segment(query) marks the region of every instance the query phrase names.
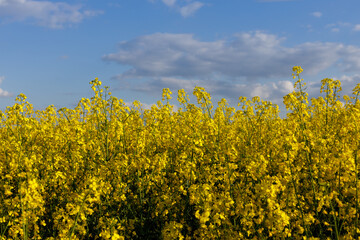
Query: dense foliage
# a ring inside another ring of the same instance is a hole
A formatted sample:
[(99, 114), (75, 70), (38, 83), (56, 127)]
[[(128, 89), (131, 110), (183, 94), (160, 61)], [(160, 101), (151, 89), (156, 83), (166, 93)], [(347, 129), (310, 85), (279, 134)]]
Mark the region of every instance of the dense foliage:
[(0, 239), (356, 239), (360, 236), (359, 215), (359, 186), (358, 165), (360, 138), (360, 103), (358, 99), (360, 84), (355, 87), (353, 97), (344, 96), (345, 105), (340, 102), (341, 82), (330, 79), (323, 79), (321, 90), (325, 97), (313, 98), (309, 104), (304, 82), (300, 77), (301, 67), (294, 67), (295, 91), (284, 97), (284, 103), (289, 112), (285, 119), (280, 119), (278, 107), (255, 96), (250, 100), (240, 96), (239, 104), (242, 108), (236, 111), (223, 98), (214, 111), (210, 96), (202, 87), (196, 87), (193, 93), (202, 107), (191, 104), (188, 96), (184, 90), (178, 90), (178, 98), (181, 108), (175, 113), (169, 102), (172, 94), (169, 89), (163, 89), (163, 100), (142, 113), (140, 103), (135, 101), (132, 110), (122, 100), (112, 96), (107, 87), (103, 88), (98, 78), (91, 82), (94, 95), (91, 99), (82, 99), (75, 109), (55, 109), (52, 105), (43, 111), (34, 112), (25, 95), (20, 94), (13, 105), (0, 114)]

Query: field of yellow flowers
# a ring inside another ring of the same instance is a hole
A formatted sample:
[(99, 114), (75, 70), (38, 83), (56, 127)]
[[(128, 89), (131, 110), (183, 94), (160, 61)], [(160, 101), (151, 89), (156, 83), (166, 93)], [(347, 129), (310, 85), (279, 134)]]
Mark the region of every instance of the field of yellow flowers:
[(242, 110), (235, 111), (223, 98), (214, 111), (210, 96), (202, 87), (196, 87), (193, 92), (200, 107), (190, 103), (189, 97), (184, 90), (178, 90), (178, 98), (181, 108), (175, 113), (169, 103), (172, 94), (169, 89), (163, 89), (163, 99), (141, 114), (140, 102), (134, 101), (134, 108), (127, 107), (122, 100), (112, 96), (107, 87), (102, 87), (98, 79), (90, 82), (95, 95), (90, 99), (82, 99), (75, 109), (62, 108), (58, 110), (51, 106), (42, 111), (35, 112), (22, 93), (18, 96), (15, 104), (0, 114), (0, 239), (212, 239), (360, 239), (359, 208), (359, 174), (360, 118), (359, 83), (354, 89), (352, 97), (344, 96), (345, 105), (340, 102), (341, 81), (323, 78), (321, 91), (325, 97), (312, 98), (310, 105), (303, 80), (300, 76), (301, 67), (294, 67), (295, 90), (284, 97), (284, 103), (289, 112), (284, 120), (280, 118), (278, 106), (255, 97), (250, 100), (240, 96), (239, 103)]

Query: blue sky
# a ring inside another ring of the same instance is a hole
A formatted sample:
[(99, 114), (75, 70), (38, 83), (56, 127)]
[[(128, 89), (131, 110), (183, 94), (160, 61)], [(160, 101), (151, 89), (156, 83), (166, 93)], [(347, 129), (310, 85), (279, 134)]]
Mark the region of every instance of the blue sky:
[(185, 89), (195, 104), (192, 92), (195, 86), (202, 86), (211, 94), (214, 106), (222, 98), (226, 98), (231, 106), (236, 107), (240, 96), (250, 97), (257, 96), (277, 104), (283, 112), (282, 97), (292, 91), (293, 80), (291, 76), (293, 66), (300, 65), (304, 70), (302, 76), (307, 83), (309, 98), (320, 96), (320, 81), (327, 77), (342, 80), (344, 94), (351, 94), (353, 88), (360, 80), (360, 2), (356, 0), (230, 0), (223, 1), (197, 0), (70, 0), (49, 1), (41, 0), (0, 0), (0, 96), (1, 110), (14, 104), (15, 97), (23, 92), (36, 109), (44, 109), (48, 106), (74, 108), (82, 97), (91, 97), (92, 93), (89, 82), (96, 77), (109, 87), (114, 96), (123, 99), (129, 106), (135, 100), (139, 100), (146, 109), (161, 99), (162, 88), (170, 88), (176, 106), (177, 89)]

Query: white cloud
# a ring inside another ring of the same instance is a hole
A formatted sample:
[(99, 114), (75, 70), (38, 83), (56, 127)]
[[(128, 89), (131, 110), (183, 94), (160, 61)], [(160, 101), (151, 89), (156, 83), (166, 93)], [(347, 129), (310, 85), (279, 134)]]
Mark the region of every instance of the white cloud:
[(353, 96), (353, 90), (356, 86), (356, 85), (360, 83), (360, 74), (354, 74), (352, 75), (343, 75), (340, 77), (335, 77), (332, 79), (336, 80), (340, 80), (341, 82), (342, 91), (340, 92), (340, 96), (346, 95), (351, 96)]
[(10, 93), (9, 92), (4, 90), (0, 88), (0, 97), (10, 97), (14, 95)]
[(123, 65), (131, 66), (131, 69), (121, 74), (119, 78), (166, 77), (199, 78), (203, 78), (218, 74), (232, 78), (261, 79), (276, 77), (288, 77), (290, 68), (296, 65), (301, 65), (310, 74), (316, 74), (332, 66), (339, 66), (344, 71), (360, 71), (360, 47), (348, 46), (338, 43), (308, 42), (292, 47), (286, 47), (282, 45), (284, 39), (271, 34), (256, 31), (256, 32), (236, 34), (232, 41), (216, 41), (208, 42), (197, 40), (190, 34), (180, 34), (158, 33), (139, 37), (135, 39), (119, 43), (119, 51), (103, 56), (103, 60), (116, 62)]
[[(13, 94), (0, 88), (0, 97), (11, 97)], [(0, 86), (5, 78), (4, 76), (0, 76)], [(1, 0), (0, 0), (0, 4), (2, 3)]]
[(311, 14), (315, 17), (320, 18), (322, 15), (322, 13), (317, 11), (318, 12), (314, 12)]
[(342, 29), (351, 27), (353, 25), (347, 22), (339, 22), (337, 23), (328, 24), (324, 27), (327, 28), (331, 28), (329, 29), (333, 32), (338, 32)]
[(180, 12), (183, 17), (187, 17), (193, 14), (202, 7), (204, 6), (204, 4), (200, 2), (195, 2), (191, 3), (185, 6), (180, 8)]
[(360, 24), (356, 24), (353, 29), (355, 31), (360, 31)]
[(274, 83), (273, 88), (273, 89), (278, 90), (284, 94), (287, 94), (293, 91), (294, 91), (294, 83), (290, 81), (279, 81), (278, 83)]
[(270, 96), (270, 92), (268, 86), (260, 84), (256, 84), (254, 88), (253, 88), (251, 92), (251, 96), (258, 96), (262, 98), (268, 98)]
[[(162, 0), (163, 4), (164, 4), (169, 7), (176, 10), (178, 12), (184, 17), (188, 17), (192, 15), (201, 8), (205, 5), (204, 3), (197, 1), (192, 2), (192, 0), (188, 0), (179, 2), (180, 1), (174, 0)], [(153, 0), (147, 0), (153, 3), (157, 2), (154, 0)]]
[(359, 72), (360, 68), (360, 48), (357, 48), (359, 47), (348, 45), (350, 46), (343, 47), (340, 52), (339, 52), (342, 57), (343, 55), (342, 61), (339, 65), (343, 71), (348, 72)]
[(209, 82), (201, 80), (192, 80), (173, 77), (160, 77), (158, 78), (154, 78), (140, 85), (140, 84), (131, 85), (131, 84), (127, 86), (136, 91), (147, 92), (155, 92), (159, 90), (159, 89), (168, 88), (173, 91), (181, 89), (183, 89), (186, 91), (191, 92), (194, 88), (196, 86), (203, 86), (207, 85), (209, 90), (210, 89), (214, 89), (209, 84)]
[(344, 83), (344, 82), (348, 82), (355, 83), (353, 82), (357, 83), (360, 82), (360, 74), (355, 74), (351, 76), (347, 75), (342, 75), (339, 79), (340, 81)]
[(0, 0), (0, 18), (4, 18), (10, 21), (23, 21), (27, 20), (34, 21), (37, 25), (45, 26), (51, 28), (62, 28), (66, 25), (70, 25), (72, 24), (81, 22), (84, 18), (91, 17), (97, 15), (101, 13), (101, 11), (96, 11), (82, 10), (82, 7), (79, 5), (72, 5), (65, 2), (38, 1), (34, 0)]
[(176, 1), (177, 0), (162, 0), (162, 2), (168, 6), (172, 7), (173, 6), (175, 5)]

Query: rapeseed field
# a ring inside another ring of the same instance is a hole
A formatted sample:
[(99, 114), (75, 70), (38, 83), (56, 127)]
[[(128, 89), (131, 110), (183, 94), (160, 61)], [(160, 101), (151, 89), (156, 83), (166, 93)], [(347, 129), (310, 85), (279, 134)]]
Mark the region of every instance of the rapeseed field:
[(107, 87), (103, 87), (97, 78), (90, 82), (95, 95), (90, 99), (82, 99), (74, 109), (49, 107), (42, 111), (35, 111), (23, 93), (17, 96), (15, 104), (0, 114), (0, 239), (221, 239), (360, 239), (359, 212), (359, 179), (360, 115), (360, 83), (353, 89), (353, 96), (344, 96), (345, 105), (340, 102), (341, 81), (323, 78), (321, 90), (324, 97), (309, 99), (305, 89), (305, 83), (301, 77), (302, 67), (293, 67), (293, 73), (295, 90), (284, 97), (284, 104), (289, 112), (284, 120), (280, 118), (278, 106), (257, 97), (250, 99), (240, 96), (237, 112), (223, 98), (214, 110), (210, 95), (202, 87), (196, 87), (193, 93), (197, 99), (197, 105), (191, 103), (185, 90), (179, 90), (177, 99), (181, 106), (175, 113), (169, 103), (172, 94), (169, 89), (163, 89), (162, 101), (141, 113), (140, 103), (135, 101), (132, 109), (125, 105), (123, 101), (112, 96)]

